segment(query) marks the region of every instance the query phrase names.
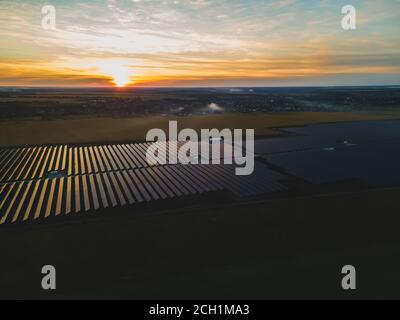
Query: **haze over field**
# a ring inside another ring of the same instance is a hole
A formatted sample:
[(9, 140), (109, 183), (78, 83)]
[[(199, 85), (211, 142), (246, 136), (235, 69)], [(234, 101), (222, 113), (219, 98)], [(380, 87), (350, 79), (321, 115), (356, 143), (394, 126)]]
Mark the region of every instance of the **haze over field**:
[[(400, 84), (400, 47), (398, 39), (400, 12), (400, 1), (389, 0), (371, 1), (320, 1), (283, 0), (277, 1), (255, 0), (71, 0), (56, 0), (46, 3), (30, 0), (1, 0), (0, 5), (0, 85), (7, 86), (253, 86), (356, 85), (387, 85)], [(357, 8), (357, 29), (349, 32), (341, 28), (342, 7), (349, 4)], [(42, 7), (46, 4), (54, 5), (57, 11), (57, 30), (44, 30), (41, 25)]]

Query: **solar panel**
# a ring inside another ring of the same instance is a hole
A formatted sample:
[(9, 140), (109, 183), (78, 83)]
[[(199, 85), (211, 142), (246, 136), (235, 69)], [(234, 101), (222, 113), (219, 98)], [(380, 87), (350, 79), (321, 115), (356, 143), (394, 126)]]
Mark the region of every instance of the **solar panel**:
[(91, 193), (93, 201), (93, 209), (96, 210), (100, 208), (100, 205), (96, 189), (95, 184), (94, 177), (93, 175), (89, 175), (88, 178), (89, 180)]
[(64, 189), (64, 183), (65, 179), (66, 178), (62, 177), (59, 182), (58, 190), (57, 203), (55, 213), (56, 216), (61, 214), (62, 212), (62, 205), (64, 197), (65, 192)]
[(96, 174), (97, 185), (99, 188), (102, 203), (102, 207), (105, 208), (106, 208), (109, 206), (108, 202), (104, 185), (101, 179), (101, 175), (100, 174)]
[(132, 179), (132, 182), (134, 186), (135, 184), (143, 197), (147, 202), (151, 201), (152, 199), (142, 182), (140, 178), (139, 178), (137, 174), (139, 172), (136, 170), (129, 170), (128, 173)]
[(129, 175), (127, 171), (122, 171), (122, 175), (123, 175), (128, 186), (132, 192), (136, 200), (136, 202), (143, 202), (143, 199), (138, 189), (133, 181), (131, 176)]
[(51, 181), (51, 185), (49, 193), (47, 205), (45, 213), (45, 218), (49, 217), (52, 212), (52, 208), (53, 200), (55, 199), (55, 195), (56, 179), (54, 179)]
[(20, 200), (17, 208), (14, 215), (12, 222), (16, 222), (17, 221), (19, 217), (23, 206), (26, 205), (26, 201), (27, 197), (32, 185), (32, 181), (29, 181), (26, 185), (25, 190)]

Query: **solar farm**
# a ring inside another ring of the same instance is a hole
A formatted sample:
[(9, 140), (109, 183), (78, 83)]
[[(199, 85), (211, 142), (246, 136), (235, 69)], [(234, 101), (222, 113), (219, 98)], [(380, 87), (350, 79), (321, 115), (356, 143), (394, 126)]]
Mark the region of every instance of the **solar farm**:
[[(82, 217), (82, 213), (95, 214), (98, 210), (111, 216), (120, 211), (110, 208), (129, 208), (124, 211), (134, 215), (141, 208), (158, 208), (168, 202), (179, 208), (177, 201), (186, 200), (191, 203), (205, 203), (203, 196), (211, 196), (238, 201), (284, 195), (293, 190), (298, 182), (316, 187), (339, 182), (356, 181), (370, 187), (391, 187), (400, 185), (400, 177), (395, 173), (400, 157), (400, 151), (394, 142), (400, 134), (399, 121), (365, 121), (367, 122), (318, 125), (286, 129), (287, 137), (255, 140), (255, 172), (249, 176), (235, 176), (236, 165), (227, 164), (154, 164), (146, 159), (147, 149), (155, 147), (168, 155), (169, 145), (178, 148), (184, 142), (103, 144), (89, 145), (50, 145), (4, 148), (0, 149), (0, 225), (56, 220), (68, 216)], [(213, 160), (213, 155), (200, 153), (199, 158)], [(224, 157), (222, 143), (221, 148), (221, 163)], [(315, 131), (324, 133), (318, 135)]]
[(46, 219), (109, 208), (132, 206), (132, 214), (136, 204), (147, 204), (220, 192), (227, 193), (234, 199), (241, 199), (285, 191), (286, 187), (279, 182), (285, 177), (257, 162), (254, 175), (248, 176), (236, 176), (234, 165), (214, 165), (210, 164), (192, 165), (149, 165), (146, 159), (146, 150), (153, 144), (149, 143), (138, 143), (134, 144), (115, 144), (82, 146), (60, 145), (0, 149), (0, 224), (9, 224)]

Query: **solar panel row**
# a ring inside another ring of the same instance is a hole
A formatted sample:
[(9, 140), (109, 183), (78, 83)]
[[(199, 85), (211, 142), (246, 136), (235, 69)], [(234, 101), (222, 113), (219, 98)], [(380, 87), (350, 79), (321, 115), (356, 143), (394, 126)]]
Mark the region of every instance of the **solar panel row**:
[(123, 144), (94, 146), (74, 147), (65, 145), (63, 146), (50, 146), (30, 147), (10, 149), (3, 149), (0, 153), (0, 182), (4, 182), (28, 180), (44, 178), (48, 172), (55, 171), (65, 171), (67, 176), (131, 169), (138, 168), (149, 167), (146, 157), (146, 151), (151, 143), (144, 143), (142, 144)]
[[(147, 151), (150, 146), (156, 146), (157, 152), (164, 152), (166, 155), (166, 161), (169, 162), (169, 145), (176, 149), (186, 142), (173, 142), (142, 143), (136, 144), (119, 144), (92, 146), (80, 146), (82, 147), (64, 145), (54, 146), (40, 146), (0, 150), (0, 182), (11, 182), (45, 178), (53, 171), (61, 171), (67, 176), (97, 173), (115, 171), (149, 167), (155, 165), (148, 162), (146, 156)], [(199, 159), (212, 158), (211, 147), (210, 145), (199, 144)], [(224, 153), (224, 146), (222, 143), (219, 157), (232, 156), (232, 147), (226, 156)], [(155, 156), (149, 156), (155, 161)], [(205, 148), (210, 149), (206, 152)]]
[[(87, 174), (49, 179), (30, 180), (5, 183), (0, 186), (0, 224), (20, 222), (95, 210), (111, 207), (124, 206), (129, 204), (142, 203), (164, 199), (170, 199), (222, 190), (228, 191), (239, 197), (245, 197), (272, 192), (284, 191), (286, 189), (277, 181), (282, 177), (261, 165), (257, 165), (256, 174), (251, 176), (234, 176), (235, 167), (231, 165), (169, 165), (153, 167), (122, 170), (114, 172), (96, 173), (90, 172), (89, 167), (85, 167)], [(79, 149), (72, 150), (78, 153)], [(83, 155), (85, 151), (81, 149)]]

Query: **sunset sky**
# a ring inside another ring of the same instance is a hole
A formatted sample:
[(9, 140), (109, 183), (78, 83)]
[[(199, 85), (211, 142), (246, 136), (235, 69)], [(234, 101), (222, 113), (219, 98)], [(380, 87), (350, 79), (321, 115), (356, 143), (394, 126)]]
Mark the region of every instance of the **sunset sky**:
[[(0, 0), (0, 86), (113, 86), (117, 85), (142, 86), (296, 86), (323, 85), (400, 85), (400, 0), (355, 1), (327, 0), (318, 1), (310, 0), (128, 0), (55, 0), (51, 1), (27, 0)], [(357, 8), (357, 30), (346, 31), (341, 28), (341, 8), (349, 3)], [(41, 9), (45, 4), (54, 5), (57, 11), (57, 30), (44, 30), (41, 25), (42, 14)]]

